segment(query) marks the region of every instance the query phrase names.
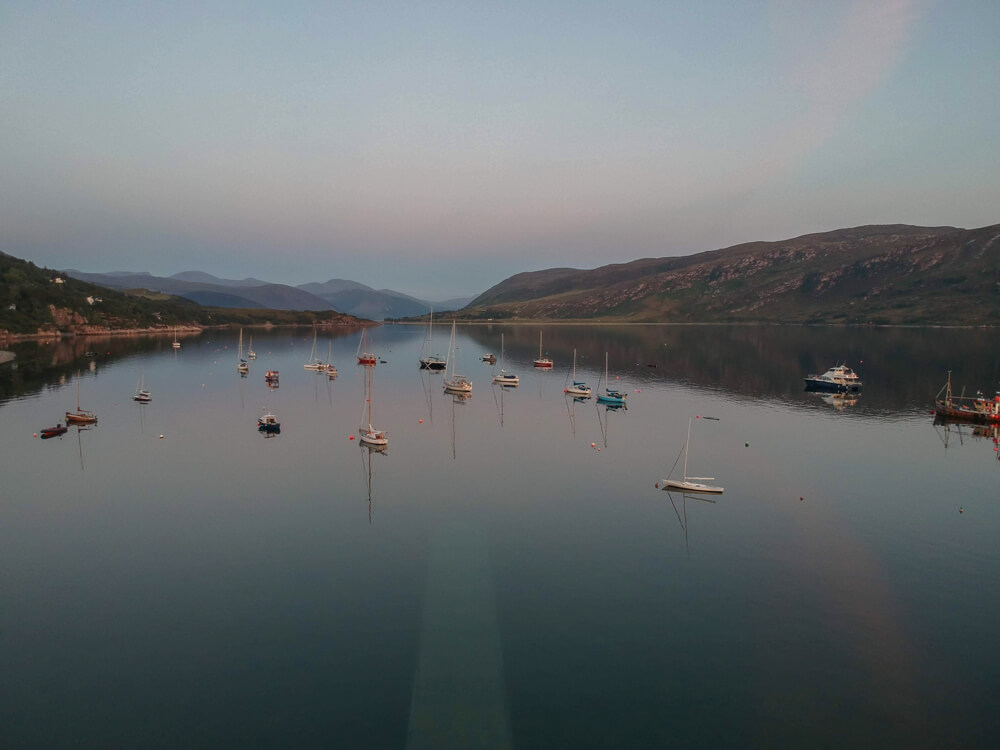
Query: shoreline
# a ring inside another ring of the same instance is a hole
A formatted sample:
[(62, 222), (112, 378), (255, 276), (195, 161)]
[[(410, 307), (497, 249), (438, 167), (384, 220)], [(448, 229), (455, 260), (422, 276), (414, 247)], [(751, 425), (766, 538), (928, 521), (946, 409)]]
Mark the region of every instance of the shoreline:
[(383, 323), (370, 321), (361, 323), (274, 324), (270, 323), (238, 325), (230, 323), (211, 326), (199, 326), (189, 325), (185, 327), (176, 326), (151, 328), (116, 329), (69, 331), (54, 331), (26, 334), (13, 334), (0, 331), (0, 345), (29, 341), (51, 341), (80, 338), (171, 335), (176, 333), (188, 336), (202, 333), (209, 330), (222, 330), (239, 327), (249, 329), (262, 329), (314, 327), (318, 329), (372, 327)]

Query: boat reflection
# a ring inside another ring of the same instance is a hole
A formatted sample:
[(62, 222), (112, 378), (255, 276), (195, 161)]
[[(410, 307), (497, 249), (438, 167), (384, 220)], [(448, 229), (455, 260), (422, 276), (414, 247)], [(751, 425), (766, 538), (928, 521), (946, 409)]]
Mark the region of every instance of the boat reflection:
[(843, 411), (845, 408), (855, 406), (858, 402), (860, 398), (860, 393), (854, 392), (840, 392), (836, 393), (815, 391), (806, 389), (807, 393), (839, 411)]
[(967, 440), (979, 442), (984, 440), (992, 443), (992, 449), (998, 462), (1000, 462), (1000, 425), (971, 424), (962, 420), (949, 420), (938, 415), (933, 421), (933, 425), (946, 451), (952, 446), (952, 441), (957, 440), (960, 447), (965, 445)]
[(597, 403), (596, 405), (603, 442), (603, 447), (607, 449), (610, 422), (612, 413), (622, 412), (627, 411), (627, 404), (613, 404)]
[(451, 402), (452, 406), (451, 411), (451, 440), (453, 452), (453, 459), (457, 459), (457, 417), (456, 406), (464, 406), (465, 402), (471, 398), (471, 392), (446, 392), (451, 398)]
[[(677, 492), (672, 492), (667, 489), (666, 493), (674, 510), (684, 535), (686, 553), (689, 555), (690, 551), (689, 546), (689, 525), (687, 513), (687, 501), (689, 500), (712, 504), (716, 504), (716, 498), (700, 495)], [(679, 511), (674, 495), (680, 495), (681, 507)]]
[(368, 515), (370, 525), (372, 521), (373, 499), (373, 490), (374, 468), (372, 461), (372, 456), (376, 454), (387, 456), (387, 445), (374, 445), (363, 443), (359, 443), (361, 451), (363, 471), (365, 475), (367, 492)]
[(77, 425), (76, 427), (78, 444), (78, 448), (79, 460), (81, 471), (84, 471), (84, 457), (82, 449), (82, 442), (81, 433), (93, 429), (95, 425)]

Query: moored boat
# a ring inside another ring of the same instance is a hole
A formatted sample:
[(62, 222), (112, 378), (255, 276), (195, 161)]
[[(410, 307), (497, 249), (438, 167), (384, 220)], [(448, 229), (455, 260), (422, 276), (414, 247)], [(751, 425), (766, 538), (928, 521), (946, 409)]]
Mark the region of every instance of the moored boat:
[(827, 370), (823, 375), (810, 374), (804, 378), (806, 390), (812, 390), (836, 392), (853, 392), (860, 391), (862, 387), (862, 382), (859, 376), (849, 367), (845, 364), (841, 364)]
[(538, 368), (546, 368), (550, 369), (553, 368), (553, 359), (543, 356), (542, 333), (540, 330), (539, 339), (539, 357), (533, 361), (533, 365)]
[(264, 432), (275, 433), (280, 432), (280, 424), (276, 417), (276, 416), (264, 409), (264, 413), (258, 419), (258, 430)]
[(947, 381), (935, 399), (935, 415), (943, 419), (981, 424), (1000, 424), (1000, 392), (991, 399), (979, 392), (975, 397), (967, 397), (963, 395), (954, 396), (952, 392), (951, 375), (949, 370)]
[(40, 437), (43, 439), (47, 439), (65, 434), (68, 430), (68, 427), (58, 422), (56, 426), (45, 428), (40, 431)]
[(78, 371), (77, 382), (77, 410), (73, 412), (66, 411), (65, 418), (67, 424), (79, 425), (96, 424), (98, 420), (94, 412), (87, 410), (83, 410), (80, 406), (80, 374)]

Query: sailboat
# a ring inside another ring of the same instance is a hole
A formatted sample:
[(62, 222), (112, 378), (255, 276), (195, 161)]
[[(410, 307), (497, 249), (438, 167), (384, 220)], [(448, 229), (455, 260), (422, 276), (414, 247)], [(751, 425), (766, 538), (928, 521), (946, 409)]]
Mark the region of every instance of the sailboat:
[(576, 381), (576, 349), (574, 349), (573, 359), (572, 384), (564, 389), (565, 393), (586, 398), (590, 398), (591, 394), (591, 388), (581, 381)]
[(375, 365), (377, 362), (377, 356), (367, 351), (366, 344), (366, 328), (363, 327), (362, 334), (357, 353), (357, 363), (363, 365)]
[(77, 384), (77, 407), (75, 412), (66, 411), (65, 416), (65, 420), (67, 424), (73, 424), (77, 425), (86, 424), (93, 424), (97, 422), (97, 416), (91, 411), (81, 409), (80, 404), (80, 374), (78, 371)]
[(472, 389), (472, 383), (463, 375), (455, 374), (456, 346), (456, 323), (453, 321), (448, 359), (448, 374), (443, 383), (444, 391), (450, 393), (471, 393)]
[(133, 397), (133, 400), (140, 403), (147, 403), (151, 402), (151, 394), (149, 390), (144, 388), (144, 375), (140, 375), (137, 385), (136, 393)]
[(328, 358), (326, 366), (326, 371), (328, 374), (329, 380), (333, 380), (338, 376), (338, 371), (332, 362), (332, 338), (328, 343)]
[(604, 380), (605, 382), (605, 392), (598, 395), (597, 399), (599, 403), (622, 406), (626, 405), (627, 394), (615, 389), (608, 388), (608, 354), (606, 351), (606, 363)]
[(553, 360), (543, 356), (542, 337), (542, 331), (539, 332), (539, 357), (533, 361), (534, 367), (543, 368), (553, 368)]
[(314, 371), (321, 371), (325, 370), (325, 364), (318, 358), (316, 349), (317, 345), (317, 333), (314, 327), (314, 334), (310, 356), (308, 361), (304, 365), (304, 369)]
[(247, 354), (247, 358), (251, 360), (255, 360), (257, 356), (253, 348), (252, 341), (252, 334), (249, 339), (249, 342)]
[(366, 371), (365, 384), (365, 399), (362, 417), (362, 424), (359, 428), (359, 439), (363, 444), (378, 446), (387, 446), (387, 432), (373, 427), (373, 404), (374, 400), (373, 385), (373, 377), (374, 367), (367, 367)]
[[(669, 475), (658, 484), (664, 490), (674, 489), (689, 493), (714, 494), (722, 494), (725, 488), (703, 484), (707, 481), (713, 481), (715, 477), (693, 477), (687, 475), (687, 468), (692, 418), (689, 418), (687, 437), (683, 449), (684, 459), (683, 480), (670, 479)], [(714, 421), (720, 421), (715, 417), (697, 417)]]
[(243, 332), (241, 327), (239, 338), (238, 366), (237, 368), (239, 373), (246, 375), (249, 371), (249, 366), (247, 362), (243, 357)]
[(519, 376), (515, 374), (509, 373), (503, 368), (505, 355), (504, 346), (504, 335), (501, 333), (501, 369), (499, 374), (493, 377), (493, 382), (503, 386), (519, 386)]
[(181, 345), (177, 338), (177, 330), (175, 326), (174, 337), (174, 339), (172, 343), (172, 348), (177, 349), (181, 348)]
[[(437, 355), (429, 354), (420, 358), (420, 365), (422, 369), (438, 370), (442, 370), (446, 368), (446, 362)], [(432, 351), (433, 319), (433, 308), (431, 308), (428, 330), (428, 335), (425, 341), (425, 346), (428, 351)]]

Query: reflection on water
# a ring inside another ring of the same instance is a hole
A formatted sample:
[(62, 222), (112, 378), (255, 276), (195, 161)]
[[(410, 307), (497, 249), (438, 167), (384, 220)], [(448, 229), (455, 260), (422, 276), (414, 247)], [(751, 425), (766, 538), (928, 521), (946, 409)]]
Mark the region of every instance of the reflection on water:
[[(18, 345), (18, 369), (0, 365), (0, 571), (0, 693), (4, 709), (0, 745), (14, 747), (280, 746), (413, 747), (419, 737), (438, 747), (481, 728), (495, 744), (514, 747), (819, 746), (996, 746), (994, 625), (1000, 618), (994, 583), (1000, 576), (997, 429), (932, 423), (933, 397), (950, 368), (957, 388), (993, 389), (1000, 369), (988, 332), (707, 326), (546, 326), (543, 339), (555, 371), (537, 371), (538, 327), (458, 327), (459, 347), (467, 353), (495, 349), (502, 333), (504, 368), (522, 375), (519, 389), (484, 386), (501, 365), (464, 358), (476, 392), (464, 398), (441, 394), (441, 373), (418, 369), (423, 326), (384, 326), (370, 335), (377, 356), (378, 424), (392, 431), (394, 455), (355, 442), (365, 391), (363, 368), (343, 367), (336, 381), (301, 368), (314, 339), (311, 328), (253, 331), (257, 357), (244, 380), (232, 368), (238, 332), (209, 331), (173, 350), (171, 337)], [(721, 425), (695, 440), (692, 464), (726, 480), (724, 501), (653, 489), (683, 447), (691, 414), (719, 416)], [(627, 410), (571, 398), (563, 391), (575, 348), (579, 380), (603, 379), (605, 350), (629, 397)], [(864, 395), (824, 399), (802, 390), (802, 375), (847, 360), (863, 375)], [(78, 368), (85, 400), (102, 421), (45, 442), (33, 436), (75, 404)], [(332, 360), (352, 363), (360, 337), (346, 332), (329, 345)], [(263, 408), (281, 418), (281, 440), (269, 439), (255, 428)], [(155, 388), (155, 401), (142, 407), (131, 400), (141, 372)], [(268, 387), (267, 371), (282, 371), (281, 389)]]

